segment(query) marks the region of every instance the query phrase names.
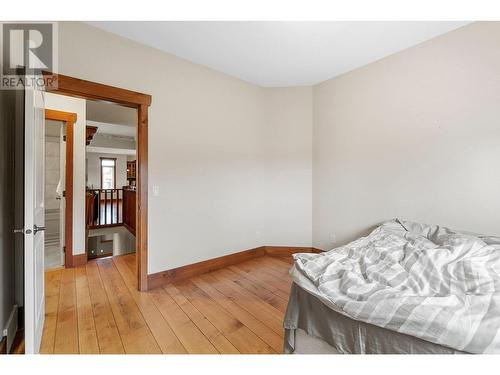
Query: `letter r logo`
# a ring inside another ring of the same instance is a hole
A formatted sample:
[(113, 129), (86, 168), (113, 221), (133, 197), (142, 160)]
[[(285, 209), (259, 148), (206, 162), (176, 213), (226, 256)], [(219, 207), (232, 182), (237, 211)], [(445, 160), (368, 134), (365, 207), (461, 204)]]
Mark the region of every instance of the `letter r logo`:
[(54, 59), (53, 52), (53, 25), (49, 23), (16, 24), (4, 23), (2, 26), (2, 41), (3, 45), (2, 58), (3, 75), (16, 75), (16, 68), (25, 67), (27, 75), (41, 75), (42, 70), (52, 71)]

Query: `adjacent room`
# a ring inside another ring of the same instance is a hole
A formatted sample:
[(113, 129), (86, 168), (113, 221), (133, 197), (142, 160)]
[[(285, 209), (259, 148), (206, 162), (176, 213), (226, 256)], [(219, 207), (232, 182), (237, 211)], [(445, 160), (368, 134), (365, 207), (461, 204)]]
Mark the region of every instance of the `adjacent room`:
[(87, 258), (91, 259), (135, 253), (136, 179), (136, 136), (137, 114), (135, 110), (113, 104), (87, 101), (86, 106), (86, 162), (86, 198)]
[[(24, 147), (13, 130), (4, 134), (14, 139), (10, 167), (1, 171), (14, 182), (3, 192), (2, 209), (24, 213), (24, 224), (2, 243), (24, 253), (6, 259), (15, 271), (9, 285), (14, 289), (0, 315), (6, 351), (49, 354), (471, 354), (500, 353), (500, 225), (500, 22), (418, 21), (245, 22), (77, 21), (46, 23), (57, 27), (57, 72), (44, 67), (41, 78), (54, 77), (40, 90), (24, 89), (18, 101), (24, 121), (12, 116), (1, 121), (24, 125)], [(2, 224), (14, 226), (14, 215)]]
[(64, 230), (62, 230), (64, 224), (63, 185), (65, 166), (65, 123), (61, 121), (49, 120), (46, 121), (45, 138), (45, 224), (46, 228), (45, 233), (45, 269), (48, 270), (58, 268), (64, 266)]

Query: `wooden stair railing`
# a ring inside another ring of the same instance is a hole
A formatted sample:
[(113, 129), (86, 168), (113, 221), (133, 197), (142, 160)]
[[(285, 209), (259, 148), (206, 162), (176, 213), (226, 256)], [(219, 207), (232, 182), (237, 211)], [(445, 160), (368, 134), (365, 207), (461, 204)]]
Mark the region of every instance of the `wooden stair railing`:
[(87, 228), (93, 229), (123, 225), (123, 189), (88, 189), (87, 192), (87, 219), (86, 217)]

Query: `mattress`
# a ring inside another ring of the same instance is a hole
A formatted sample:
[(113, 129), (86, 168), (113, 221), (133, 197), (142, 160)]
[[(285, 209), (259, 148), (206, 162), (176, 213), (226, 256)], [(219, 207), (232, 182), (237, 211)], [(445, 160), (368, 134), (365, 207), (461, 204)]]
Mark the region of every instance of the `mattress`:
[(350, 319), (393, 332), (403, 334), (458, 351), (473, 353), (500, 353), (500, 238), (458, 231), (440, 226), (396, 220), (382, 224), (368, 235), (336, 249), (319, 254), (295, 254), (293, 280), (297, 285), (311, 293), (332, 310)]
[(460, 354), (464, 352), (426, 341), (418, 338), (354, 320), (331, 309), (313, 293), (299, 286), (294, 282), (291, 289), (290, 297), (284, 321), (285, 332), (284, 343), (284, 352), (291, 354), (409, 354)]

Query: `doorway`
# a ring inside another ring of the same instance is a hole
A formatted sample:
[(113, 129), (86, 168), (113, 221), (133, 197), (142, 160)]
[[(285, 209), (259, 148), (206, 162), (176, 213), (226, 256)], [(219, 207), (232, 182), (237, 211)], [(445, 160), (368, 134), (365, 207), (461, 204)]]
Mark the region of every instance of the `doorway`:
[[(81, 98), (92, 101), (113, 103), (122, 106), (135, 109), (137, 114), (136, 119), (137, 123), (136, 132), (136, 145), (137, 155), (136, 159), (135, 208), (135, 237), (137, 286), (140, 291), (148, 290), (147, 251), (148, 203), (148, 109), (152, 100), (150, 95), (79, 79), (62, 75), (54, 75), (48, 72), (43, 74), (54, 76), (53, 85), (46, 88), (47, 92)], [(65, 190), (69, 191), (68, 185)]]
[(137, 153), (136, 146), (137, 124), (137, 110), (112, 103), (97, 102), (86, 100), (86, 119), (87, 131), (85, 160), (86, 164), (85, 172), (86, 188), (86, 244), (88, 259), (92, 259), (129, 254), (133, 258), (136, 251), (136, 165)]
[[(59, 266), (71, 267), (74, 265), (73, 258), (73, 140), (74, 127), (77, 117), (76, 113), (45, 109), (46, 145), (47, 147), (47, 134), (59, 139), (57, 145), (59, 149), (59, 160), (58, 177), (52, 176), (48, 182), (47, 177), (56, 169), (54, 165), (48, 165), (47, 161), (55, 163), (53, 156), (57, 147), (51, 145), (52, 151), (48, 152), (46, 147), (45, 183), (45, 217), (46, 221), (45, 254), (45, 260), (50, 264), (45, 269), (51, 268), (60, 256)], [(46, 220), (52, 216), (52, 220), (57, 216), (57, 225)], [(58, 231), (56, 240), (54, 233)], [(53, 210), (58, 210), (56, 216)]]
[(65, 266), (64, 251), (64, 202), (63, 198), (65, 167), (65, 138), (66, 126), (65, 122), (52, 120), (46, 118), (45, 125), (45, 178), (44, 199), (45, 217), (44, 260), (45, 271)]

